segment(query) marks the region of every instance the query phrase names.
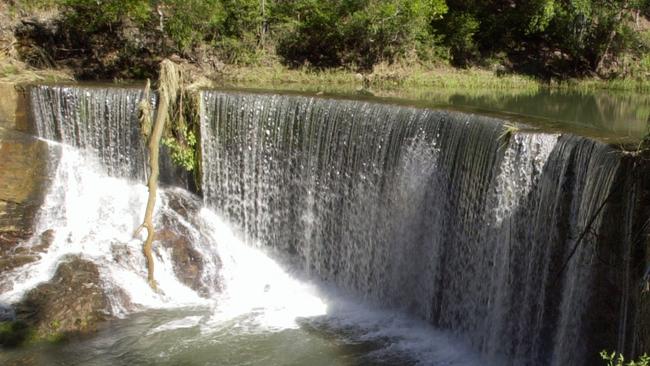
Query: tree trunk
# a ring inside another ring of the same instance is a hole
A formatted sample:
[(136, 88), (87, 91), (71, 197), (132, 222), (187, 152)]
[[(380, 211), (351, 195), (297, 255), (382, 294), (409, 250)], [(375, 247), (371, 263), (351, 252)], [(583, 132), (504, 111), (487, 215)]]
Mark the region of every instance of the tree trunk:
[(137, 231), (137, 235), (143, 228), (147, 230), (147, 236), (143, 248), (143, 252), (147, 262), (148, 280), (150, 286), (155, 290), (158, 288), (154, 278), (154, 264), (152, 251), (155, 234), (153, 222), (153, 213), (155, 205), (158, 185), (159, 169), (159, 149), (160, 143), (165, 127), (166, 120), (169, 118), (170, 104), (176, 100), (177, 93), (180, 86), (180, 74), (175, 65), (170, 60), (163, 60), (161, 63), (158, 93), (159, 95), (155, 121), (150, 134), (148, 144), (150, 174), (148, 178), (148, 199), (143, 223)]
[(627, 0), (617, 14), (614, 21), (614, 25), (608, 37), (605, 49), (603, 53), (600, 56), (596, 65), (596, 69), (595, 70), (598, 75), (601, 75), (601, 69), (602, 71), (604, 61), (609, 52), (613, 41), (617, 33), (617, 27), (621, 22), (623, 18), (623, 14), (627, 8), (628, 3)]
[(158, 185), (159, 169), (159, 146), (167, 116), (168, 100), (162, 99), (159, 103), (154, 126), (148, 144), (150, 173), (147, 184), (149, 193), (144, 220), (142, 227), (147, 230), (147, 236), (143, 247), (143, 251), (147, 262), (148, 278), (148, 282), (153, 289), (157, 288), (154, 276), (154, 264), (152, 252), (153, 242), (155, 234), (153, 223), (153, 213), (155, 205)]

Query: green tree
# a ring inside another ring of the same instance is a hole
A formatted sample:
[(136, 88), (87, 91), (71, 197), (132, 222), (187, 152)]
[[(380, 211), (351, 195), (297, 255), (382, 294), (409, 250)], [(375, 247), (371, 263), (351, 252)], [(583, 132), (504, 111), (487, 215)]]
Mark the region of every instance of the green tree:
[[(434, 47), (430, 22), (442, 16), (448, 10), (444, 0), (339, 0), (328, 2), (309, 0), (301, 0), (294, 2), (278, 1), (274, 8), (275, 19), (280, 19), (290, 25), (285, 34), (279, 38), (278, 53), (288, 65), (299, 66), (306, 63), (319, 67), (326, 67), (348, 65), (364, 70), (381, 61), (392, 62), (425, 44), (429, 47)], [(291, 9), (294, 15), (290, 17)]]
[(213, 46), (216, 47), (224, 61), (231, 63), (240, 63), (247, 64), (259, 62), (258, 51), (262, 46), (261, 41), (265, 20), (263, 17), (263, 5), (267, 5), (265, 0), (221, 0), (224, 12), (223, 21), (219, 28), (219, 36), (213, 41)]
[(141, 25), (149, 19), (151, 14), (151, 5), (149, 0), (107, 0), (103, 1), (89, 0), (60, 0), (62, 9), (68, 25), (74, 28), (82, 30), (90, 33), (104, 30), (119, 23), (126, 18), (130, 19)]
[(160, 15), (165, 34), (172, 40), (179, 51), (185, 51), (200, 43), (213, 41), (219, 37), (220, 30), (226, 17), (223, 4), (220, 0), (160, 0), (153, 2)]
[(467, 65), (499, 53), (505, 53), (519, 71), (541, 74), (568, 74), (577, 75), (593, 73), (602, 69), (606, 59), (613, 59), (625, 53), (632, 53), (639, 57), (644, 50), (640, 46), (640, 34), (630, 29), (632, 13), (646, 11), (648, 0), (529, 0), (518, 2), (504, 1), (448, 0), (449, 12), (439, 22), (433, 22), (434, 29), (441, 34), (452, 53), (452, 61), (458, 65)]

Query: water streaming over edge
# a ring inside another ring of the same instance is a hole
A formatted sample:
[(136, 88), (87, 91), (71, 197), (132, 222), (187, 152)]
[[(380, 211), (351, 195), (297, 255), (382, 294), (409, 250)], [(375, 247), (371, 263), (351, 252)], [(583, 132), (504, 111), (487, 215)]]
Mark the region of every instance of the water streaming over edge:
[[(606, 331), (597, 330), (598, 315), (605, 311), (592, 305), (599, 296), (596, 248), (606, 245), (599, 238), (612, 229), (600, 225), (603, 216), (614, 212), (609, 201), (603, 215), (595, 215), (616, 186), (621, 157), (618, 152), (598, 142), (574, 136), (519, 133), (510, 134), (499, 120), (474, 116), (369, 103), (304, 97), (205, 91), (202, 102), (203, 189), (205, 202), (239, 225), (250, 241), (257, 241), (281, 251), (293, 253), (306, 271), (383, 305), (400, 308), (464, 338), (485, 355), (504, 364), (529, 365), (583, 365), (594, 359)], [(587, 233), (572, 256), (573, 247), (585, 229)]]
[[(356, 329), (356, 338), (393, 339), (379, 353), (396, 348), (424, 364), (434, 363), (471, 364), (477, 362), (461, 357), (463, 347), (449, 343), (449, 335), (423, 328), (413, 319), (338, 300), (353, 292), (370, 303), (411, 313), (449, 331), (498, 364), (537, 365), (587, 364), (602, 344), (626, 344), (629, 282), (618, 299), (608, 302), (620, 309), (615, 336), (597, 327), (594, 320), (603, 315), (603, 279), (610, 280), (599, 261), (599, 250), (624, 237), (623, 257), (631, 254), (635, 192), (615, 189), (621, 182), (621, 154), (606, 146), (580, 137), (510, 132), (498, 120), (467, 115), (350, 101), (205, 91), (203, 98), (202, 125), (205, 202), (219, 213), (204, 209), (188, 217), (173, 204), (181, 196), (193, 200), (180, 190), (162, 190), (158, 217), (192, 237), (192, 246), (207, 262), (200, 275), (205, 291), (194, 292), (178, 279), (169, 247), (157, 249), (163, 294), (152, 293), (145, 284), (142, 258), (115, 253), (138, 253), (141, 240), (130, 238), (141, 217), (146, 188), (141, 184), (144, 158), (135, 109), (142, 93), (136, 89), (87, 88), (45, 86), (32, 89), (32, 109), (40, 135), (75, 147), (50, 145), (62, 157), (41, 214), (36, 233), (55, 228), (55, 239), (47, 254), (39, 261), (2, 276), (22, 285), (2, 294), (1, 301), (14, 301), (30, 287), (52, 275), (58, 261), (75, 252), (93, 260), (99, 266), (106, 289), (112, 293), (112, 312), (119, 315), (142, 307), (213, 306), (202, 295), (222, 302), (205, 318), (184, 317), (150, 330), (151, 334), (199, 325), (209, 333), (238, 318), (251, 331), (303, 327)], [(342, 288), (346, 295), (318, 294), (313, 286), (296, 280), (263, 254), (246, 246), (218, 215), (236, 224), (249, 244), (291, 254), (305, 272)], [(606, 204), (565, 269), (561, 269), (575, 242), (606, 198), (612, 196), (625, 202)], [(623, 224), (614, 230), (600, 223), (619, 213)], [(622, 284), (627, 283), (630, 264), (628, 260)], [(296, 298), (295, 306), (286, 305), (285, 298)], [(251, 268), (264, 269), (259, 277)], [(37, 237), (23, 245), (35, 245)]]
[[(37, 118), (40, 133), (45, 137), (61, 139), (66, 144), (50, 143), (52, 154), (59, 157), (59, 162), (38, 219), (34, 238), (22, 246), (36, 245), (40, 234), (51, 229), (54, 233), (53, 242), (39, 261), (3, 274), (2, 281), (12, 289), (0, 294), (1, 302), (15, 302), (27, 291), (52, 276), (58, 264), (70, 255), (80, 255), (98, 265), (103, 288), (111, 298), (111, 314), (121, 316), (146, 308), (206, 307), (211, 309), (208, 315), (180, 317), (150, 329), (145, 338), (180, 329), (199, 327), (203, 338), (232, 326), (246, 333), (273, 332), (302, 327), (333, 330), (335, 334), (346, 334), (344, 342), (372, 342), (384, 345), (370, 354), (374, 360), (397, 358), (403, 362), (424, 364), (474, 365), (478, 362), (464, 346), (451, 337), (400, 313), (377, 309), (371, 304), (363, 305), (334, 289), (325, 284), (314, 284), (296, 279), (263, 253), (244, 244), (226, 222), (206, 208), (189, 215), (177, 207), (176, 200), (193, 201), (192, 196), (177, 189), (160, 190), (156, 225), (188, 234), (194, 250), (200, 253), (203, 263), (201, 280), (209, 289), (208, 293), (193, 291), (178, 278), (171, 248), (156, 246), (156, 277), (162, 291), (156, 294), (147, 286), (144, 259), (139, 255), (142, 238), (133, 238), (133, 232), (140, 222), (144, 209), (147, 188), (138, 181), (143, 178), (134, 172), (142, 158), (138, 140), (114, 140), (101, 134), (124, 135), (123, 131), (100, 128), (107, 120), (120, 124), (113, 129), (132, 128), (134, 109), (132, 90), (124, 91), (121, 97), (118, 90), (78, 90), (67, 87), (38, 87), (32, 93), (35, 114), (47, 112), (47, 105), (58, 112), (53, 118)], [(77, 118), (84, 109), (99, 110), (103, 108), (104, 112), (87, 114)], [(115, 362), (98, 356), (98, 364)], [(56, 125), (60, 135), (50, 133)], [(111, 355), (109, 349), (102, 356)], [(55, 96), (43, 97), (51, 92)]]

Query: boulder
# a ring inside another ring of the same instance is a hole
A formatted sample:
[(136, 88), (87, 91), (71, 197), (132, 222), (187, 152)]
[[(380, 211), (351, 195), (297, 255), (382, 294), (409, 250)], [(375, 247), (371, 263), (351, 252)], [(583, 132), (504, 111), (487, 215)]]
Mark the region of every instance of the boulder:
[(202, 296), (206, 296), (209, 292), (207, 288), (202, 281), (202, 273), (204, 264), (200, 253), (192, 247), (192, 239), (187, 230), (181, 226), (176, 226), (172, 229), (165, 228), (156, 232), (156, 243), (153, 245), (159, 245), (170, 250), (172, 255), (174, 272), (181, 283), (182, 283), (196, 291)]
[(27, 293), (15, 307), (16, 319), (29, 327), (33, 338), (39, 340), (58, 340), (73, 334), (89, 333), (95, 331), (101, 323), (110, 318), (108, 297), (101, 285), (101, 281), (98, 269), (95, 264), (78, 256), (70, 256), (60, 263), (53, 278), (49, 281), (38, 286)]
[(172, 210), (166, 210), (161, 218), (161, 228), (156, 233), (154, 247), (159, 246), (169, 250), (172, 257), (174, 271), (179, 281), (194, 290), (202, 296), (207, 297), (214, 290), (219, 288), (218, 283), (205, 283), (204, 275), (205, 261), (200, 252), (196, 250), (194, 241), (208, 239), (201, 237), (201, 233), (192, 233), (184, 221), (188, 222), (195, 227), (199, 227), (197, 219), (202, 203), (195, 197), (185, 192), (172, 190), (167, 192), (167, 205)]
[(28, 239), (29, 235), (23, 232), (0, 232), (0, 293), (8, 291), (13, 288), (13, 282), (11, 279), (10, 272), (15, 269), (36, 261), (48, 250), (54, 239), (55, 231), (50, 229), (42, 233), (37, 241), (30, 245)]

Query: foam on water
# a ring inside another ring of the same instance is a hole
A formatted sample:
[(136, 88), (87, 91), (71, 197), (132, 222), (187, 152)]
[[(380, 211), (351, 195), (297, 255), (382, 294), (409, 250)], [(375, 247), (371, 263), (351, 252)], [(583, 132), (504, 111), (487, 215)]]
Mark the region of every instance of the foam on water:
[(221, 275), (224, 281), (224, 293), (217, 297), (215, 311), (207, 325), (207, 330), (212, 326), (240, 318), (245, 315), (248, 325), (260, 330), (280, 330), (297, 327), (296, 317), (324, 315), (328, 306), (319, 298), (313, 285), (301, 282), (293, 277), (275, 261), (263, 253), (260, 249), (249, 246), (240, 240), (231, 227), (213, 212), (206, 208), (200, 212), (205, 221), (213, 224), (205, 228), (210, 230), (209, 235), (218, 238), (219, 253), (223, 266)]
[(203, 318), (202, 316), (189, 316), (184, 318), (175, 320), (168, 322), (149, 331), (146, 335), (149, 336), (157, 333), (185, 328), (189, 328), (197, 326)]

